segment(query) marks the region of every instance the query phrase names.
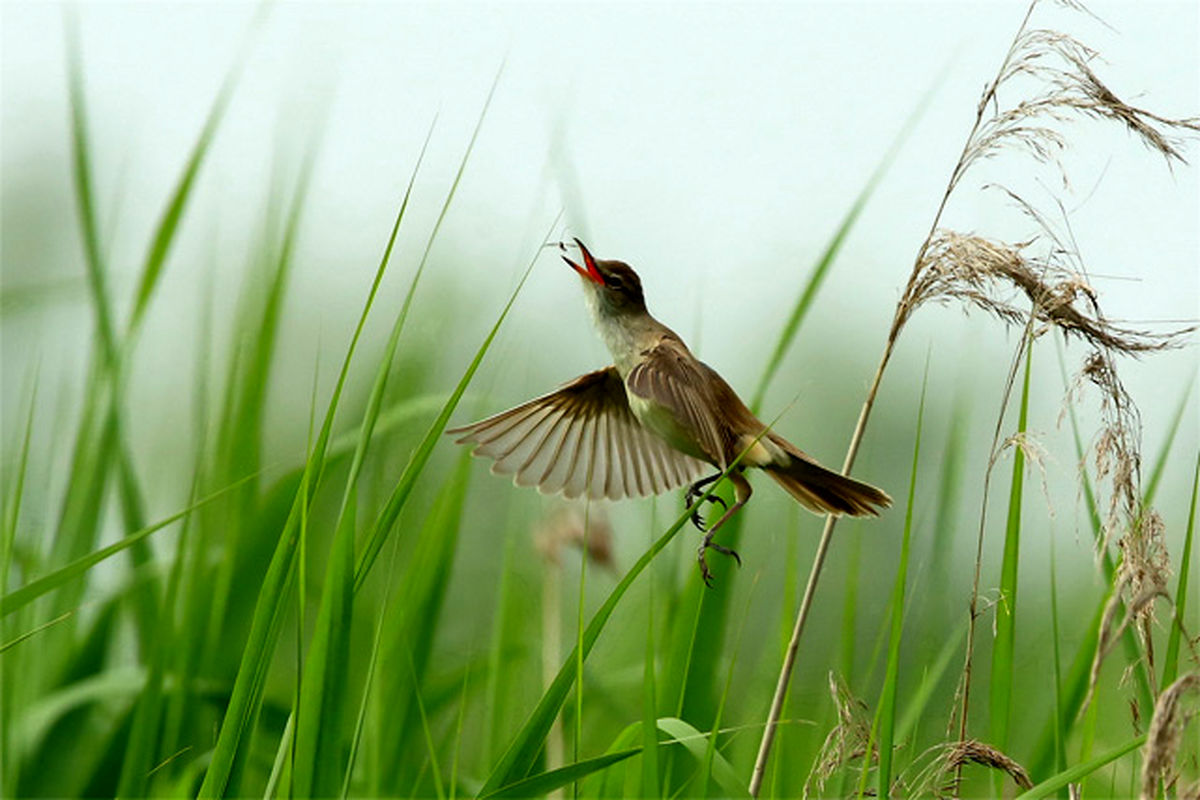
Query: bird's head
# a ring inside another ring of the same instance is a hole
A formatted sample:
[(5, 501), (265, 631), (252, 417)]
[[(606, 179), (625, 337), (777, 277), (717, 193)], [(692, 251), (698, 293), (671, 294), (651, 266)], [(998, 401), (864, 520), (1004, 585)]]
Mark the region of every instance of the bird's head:
[(617, 316), (644, 313), (646, 308), (640, 279), (629, 265), (621, 261), (595, 259), (584, 244), (577, 238), (573, 240), (579, 249), (583, 260), (582, 266), (564, 255), (562, 259), (580, 275), (587, 294), (597, 312), (604, 316)]

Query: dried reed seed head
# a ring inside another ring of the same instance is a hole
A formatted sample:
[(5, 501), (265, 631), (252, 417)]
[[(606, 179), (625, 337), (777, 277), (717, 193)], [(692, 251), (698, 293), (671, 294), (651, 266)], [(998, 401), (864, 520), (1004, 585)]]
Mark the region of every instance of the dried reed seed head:
[[(1160, 515), (1153, 509), (1142, 509), (1127, 534), (1117, 541), (1123, 555), (1119, 570), (1128, 578), (1128, 582), (1135, 596), (1164, 594), (1171, 572), (1168, 552), (1165, 540), (1165, 525)], [(1147, 604), (1144, 608), (1144, 615), (1150, 615), (1153, 610), (1153, 604)]]
[(932, 751), (938, 753), (932, 763), (925, 769), (913, 788), (913, 796), (960, 797), (961, 767), (971, 763), (1002, 771), (1009, 775), (1020, 788), (1026, 790), (1032, 788), (1033, 784), (1026, 770), (1017, 762), (995, 747), (973, 739), (949, 742), (936, 746)]
[[(1200, 118), (1171, 119), (1125, 103), (1101, 81), (1092, 67), (1099, 53), (1068, 34), (1048, 29), (1030, 29), (1018, 36), (1011, 47), (1004, 67), (981, 99), (980, 114), (989, 102), (997, 106), (992, 115), (983, 121), (968, 144), (962, 163), (955, 174), (957, 180), (975, 162), (992, 157), (1005, 148), (1012, 147), (1023, 150), (1039, 161), (1057, 163), (1057, 155), (1067, 148), (1067, 139), (1051, 125), (1065, 123), (1078, 116), (1112, 120), (1122, 125), (1153, 151), (1162, 155), (1170, 165), (1174, 161), (1185, 162), (1182, 150), (1184, 137), (1200, 133)], [(999, 90), (1021, 79), (1031, 80), (1038, 89), (1011, 107), (1000, 108), (998, 98)], [(1067, 4), (1083, 11), (1081, 4)], [(1066, 175), (1059, 164), (1065, 184)]]
[(1141, 793), (1142, 800), (1153, 800), (1156, 796), (1156, 789), (1159, 781), (1169, 784), (1185, 726), (1192, 716), (1185, 713), (1181, 701), (1186, 693), (1200, 691), (1200, 673), (1192, 672), (1181, 677), (1165, 689), (1157, 700), (1143, 752), (1143, 763)]
[(1123, 328), (1107, 321), (1100, 312), (1095, 291), (1079, 272), (1066, 269), (1058, 263), (1073, 256), (1060, 247), (1052, 248), (1047, 257), (1026, 256), (1036, 239), (1010, 245), (977, 235), (938, 229), (924, 250), (915, 276), (902, 303), (902, 323), (919, 307), (929, 301), (947, 302), (957, 300), (991, 314), (1010, 324), (1026, 324), (1030, 311), (1014, 302), (1018, 292), (1026, 298), (1037, 321), (1062, 331), (1065, 336), (1075, 336), (1100, 349), (1132, 354), (1161, 350), (1181, 345), (1190, 328), (1163, 334)]
[(561, 553), (564, 546), (586, 549), (587, 556), (592, 563), (609, 570), (615, 570), (616, 566), (612, 555), (612, 530), (606, 515), (593, 508), (586, 517), (573, 507), (563, 505), (545, 517), (533, 532), (535, 546), (545, 562), (557, 566), (561, 564)]
[[(1141, 421), (1138, 409), (1119, 378), (1112, 355), (1108, 350), (1098, 348), (1089, 355), (1068, 393), (1067, 402), (1078, 400), (1083, 387), (1090, 385), (1099, 391), (1103, 426), (1093, 443), (1095, 469), (1098, 482), (1107, 480), (1110, 487), (1109, 498), (1103, 524), (1103, 533), (1098, 542), (1098, 556), (1115, 538), (1122, 553), (1119, 571), (1122, 585), (1135, 597), (1157, 594), (1166, 584), (1171, 574), (1163, 520), (1155, 510), (1144, 505), (1141, 487)], [(1153, 611), (1152, 604), (1144, 607), (1146, 615)]]
[(1033, 784), (1026, 770), (1014, 760), (995, 747), (976, 740), (967, 740), (954, 745), (947, 760), (950, 767), (954, 769), (961, 765), (972, 763), (1003, 771), (1008, 774), (1017, 785), (1025, 790), (1031, 789)]
[[(867, 718), (865, 704), (851, 693), (844, 681), (831, 671), (828, 676), (830, 693), (838, 715), (838, 722), (825, 738), (804, 785), (803, 796), (808, 798), (814, 790), (817, 796), (823, 795), (826, 781), (845, 765), (866, 755), (867, 747), (871, 740), (871, 725)], [(870, 761), (874, 762), (876, 753), (873, 747)]]
[[(1082, 718), (1089, 706), (1094, 695), (1103, 661), (1116, 645), (1125, 631), (1135, 620), (1148, 617), (1154, 600), (1160, 597), (1170, 598), (1162, 586), (1148, 586), (1128, 600), (1126, 591), (1130, 578), (1118, 571), (1112, 592), (1105, 606), (1098, 634), (1097, 646), (1090, 669), (1087, 693), (1078, 713), (1078, 718)], [(1118, 624), (1117, 616), (1123, 604), (1127, 612)]]

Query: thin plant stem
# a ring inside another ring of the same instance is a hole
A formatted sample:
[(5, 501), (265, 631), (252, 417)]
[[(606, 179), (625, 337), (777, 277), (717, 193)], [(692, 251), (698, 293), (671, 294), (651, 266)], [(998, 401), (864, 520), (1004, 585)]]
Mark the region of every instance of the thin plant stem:
[[(1032, 1), (996, 75), (986, 89), (977, 106), (975, 119), (936, 211), (927, 236), (920, 246), (903, 295), (897, 306), (880, 360), (869, 388), (849, 444), (842, 471), (848, 473), (857, 455), (885, 371), (890, 361), (898, 337), (915, 306), (915, 290), (924, 260), (952, 193), (969, 165), (968, 157), (989, 105), (994, 99), (999, 85), (1013, 58), (1037, 0)], [(793, 671), (802, 633), (811, 609), (817, 581), (821, 573), (838, 517), (830, 515), (826, 520), (802, 598), (770, 708), (749, 786), (750, 795), (757, 798), (764, 778), (767, 763)]]
[[(1007, 375), (989, 455), (988, 465), (984, 476), (972, 589), (970, 599), (966, 648), (961, 687), (961, 701), (959, 710), (958, 741), (963, 743), (967, 737), (967, 722), (973, 666), (975, 627), (980, 613), (978, 609), (979, 589), (981, 577), (983, 542), (987, 516), (989, 491), (993, 469), (1002, 450), (1001, 436), (1005, 414), (1014, 388), (1017, 375), (1024, 358), (1028, 358), (1033, 338), (1033, 328), (1037, 312), (1036, 306), (1030, 310), (1029, 320), (1018, 345)], [(963, 762), (956, 765), (954, 784), (956, 790), (960, 786)]]

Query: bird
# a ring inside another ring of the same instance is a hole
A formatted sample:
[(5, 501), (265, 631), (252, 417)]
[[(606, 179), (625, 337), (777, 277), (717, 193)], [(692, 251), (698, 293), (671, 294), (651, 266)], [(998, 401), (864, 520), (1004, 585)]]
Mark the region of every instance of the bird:
[(712, 540), (717, 531), (749, 501), (753, 491), (743, 472), (748, 468), (761, 469), (804, 507), (818, 514), (876, 516), (893, 501), (884, 490), (831, 470), (761, 422), (716, 371), (695, 357), (681, 338), (648, 312), (640, 278), (627, 262), (595, 258), (579, 238), (573, 239), (583, 263), (560, 256), (579, 275), (595, 326), (613, 359), (613, 364), (583, 375), (553, 391), (479, 421), (447, 431), (461, 444), (474, 446), (472, 454), (493, 459), (492, 472), (512, 475), (517, 486), (536, 486), (542, 493), (613, 500), (661, 493), (687, 485), (685, 509), (728, 470), (736, 494), (733, 506), (711, 493), (706, 499), (725, 513), (709, 527), (697, 506), (689, 518), (704, 535), (696, 557), (705, 585), (714, 585), (705, 552), (711, 549), (742, 562), (739, 553)]

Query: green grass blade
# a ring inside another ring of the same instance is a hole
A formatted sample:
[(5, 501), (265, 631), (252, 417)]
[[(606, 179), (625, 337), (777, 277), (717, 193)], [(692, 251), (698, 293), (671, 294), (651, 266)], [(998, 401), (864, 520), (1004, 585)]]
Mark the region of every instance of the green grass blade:
[(1041, 800), (1052, 795), (1069, 784), (1076, 783), (1100, 769), (1143, 745), (1146, 737), (1142, 735), (1100, 756), (1068, 769), (1040, 782), (1031, 789), (1017, 796), (1016, 800)]
[[(63, 613), (52, 619), (38, 625), (32, 629), (18, 635), (14, 638), (0, 644), (0, 655), (8, 651), (44, 631), (62, 622), (74, 614), (76, 612), (72, 610)], [(9, 722), (9, 717), (5, 716), (5, 724)]]
[[(200, 797), (224, 796), (228, 791), (237, 766), (247, 753), (249, 732), (259, 710), (266, 671), (278, 636), (285, 595), (294, 575), (294, 561), (299, 521), (317, 488), (324, 466), (334, 418), (356, 348), (389, 262), (388, 258), (381, 258), (345, 356), (316, 441), (305, 468), (311, 479), (302, 481), (305, 490), (297, 493), (266, 572), (251, 621), (250, 632), (243, 651), (230, 700), (214, 751), (199, 792)], [(384, 253), (391, 253), (390, 243)]]
[(420, 685), (414, 666), (410, 660), (408, 666), (408, 674), (411, 679), (411, 689), (414, 700), (414, 704), (418, 710), (427, 757), (425, 765), (433, 780), (435, 791), (435, 796), (440, 800), (444, 800), (445, 792), (442, 784), (441, 771), (438, 763), (437, 752), (424, 703)]
[(340, 733), (347, 701), (350, 659), (349, 651), (353, 604), (353, 577), (356, 494), (352, 492), (347, 496), (335, 533), (314, 633), (301, 683), (299, 703), (297, 710), (292, 792), (299, 797), (331, 797), (337, 793), (342, 782)]
[(0, 597), (0, 616), (8, 615), (47, 593), (72, 581), (106, 559), (125, 550), (154, 533), (186, 517), (197, 509), (236, 489), (246, 480), (236, 483), (204, 498), (174, 514), (161, 520), (114, 543), (77, 559), (64, 566), (28, 583), (20, 588)]
[[(727, 559), (720, 559), (712, 565), (716, 585), (715, 590), (708, 590), (695, 574), (689, 580), (685, 605), (698, 604), (701, 609), (695, 625), (704, 631), (704, 636), (696, 636), (681, 627), (676, 629), (669, 662), (671, 672), (681, 676), (683, 664), (687, 664), (686, 677), (675, 689), (675, 678), (667, 688), (682, 698), (681, 715), (710, 728), (716, 705), (716, 669), (725, 645), (725, 632), (733, 573)], [(901, 147), (928, 106), (939, 79), (913, 110), (844, 217), (815, 266), (778, 338), (752, 398), (750, 407), (757, 413), (786, 354), (793, 342), (840, 250), (878, 184), (888, 171)], [(744, 519), (739, 514), (721, 530), (726, 546), (737, 548)]]
[(1143, 502), (1146, 507), (1151, 506), (1163, 473), (1177, 433), (1187, 408), (1194, 383), (1189, 381), (1168, 427), (1166, 439), (1160, 451), (1152, 469), (1143, 494)]
[(824, 281), (842, 246), (878, 185), (890, 168), (904, 143), (926, 110), (937, 86), (941, 83), (940, 77), (912, 111), (851, 205), (814, 267), (788, 319), (783, 328), (752, 397), (751, 408), (759, 412), (767, 391)]
[(747, 593), (745, 609), (739, 625), (727, 671), (723, 689), (719, 699), (713, 727), (710, 733), (698, 774), (698, 778), (701, 798), (706, 797), (709, 783), (713, 775), (715, 759), (718, 754), (717, 742), (737, 663), (737, 655), (741, 648), (741, 642), (750, 610), (754, 592)]
[[(188, 549), (188, 542), (196, 517), (191, 514), (184, 519), (162, 602), (162, 611), (158, 615), (158, 630), (150, 641), (150, 648), (147, 652), (148, 671), (146, 685), (136, 704), (117, 789), (117, 797), (144, 797), (148, 795), (148, 782), (163, 731), (164, 677), (169, 653), (173, 648), (177, 630), (173, 612), (176, 606)], [(195, 499), (196, 485), (194, 481), (191, 496)]]
[(708, 742), (710, 735), (702, 733), (693, 726), (678, 718), (665, 717), (658, 720), (657, 724), (659, 728), (673, 738), (675, 742), (683, 745), (700, 764), (711, 758), (710, 774), (727, 798), (746, 798), (750, 796), (745, 784), (726, 758), (718, 752), (711, 752)]
[[(492, 771), (481, 791), (486, 794), (527, 776), (541, 749), (546, 736), (570, 690), (576, 676), (576, 653), (573, 648), (551, 685), (544, 693), (529, 718)], [(691, 510), (699, 507), (713, 490), (711, 486), (709, 491), (681, 515), (642, 555), (610, 593), (608, 597), (592, 617), (582, 636), (583, 658), (587, 656), (618, 603), (638, 576), (674, 537), (690, 519)], [(728, 469), (735, 470), (741, 456)]]
[(1178, 664), (1181, 636), (1184, 630), (1183, 621), (1187, 612), (1189, 578), (1197, 510), (1197, 500), (1200, 489), (1200, 455), (1198, 455), (1194, 473), (1188, 520), (1179, 570), (1179, 577), (1174, 602), (1171, 627), (1164, 662), (1162, 686), (1170, 686), (1175, 680), (1178, 674)]
[[(933, 532), (929, 544), (929, 574), (937, 576), (950, 574), (954, 544), (954, 534), (957, 529), (958, 515), (962, 493), (961, 487), (964, 473), (968, 420), (970, 405), (961, 393), (956, 399), (951, 414), (949, 430), (940, 461), (941, 471), (937, 494), (937, 507)], [(930, 592), (926, 598), (928, 614), (942, 614), (945, 607), (936, 593)]]
[(918, 723), (927, 709), (937, 687), (946, 674), (966, 636), (967, 628), (965, 622), (955, 628), (955, 633), (946, 640), (931, 666), (923, 677), (921, 683), (909, 698), (905, 709), (896, 728), (895, 742), (904, 742), (912, 736), (916, 730)]
[[(316, 159), (316, 138), (304, 156), (297, 184), (290, 197), (279, 244), (264, 234), (262, 250), (267, 251), (256, 264), (265, 282), (263, 297), (246, 298), (237, 319), (214, 452), (213, 479), (225, 480), (260, 467), (267, 394), (275, 358), (284, 298), (293, 266), (292, 256)], [(216, 670), (215, 661), (229, 639), (241, 641), (248, 635), (246, 620), (253, 620), (253, 605), (258, 593), (237, 591), (239, 586), (261, 586), (270, 550), (284, 524), (295, 493), (294, 485), (277, 507), (260, 495), (257, 484), (249, 486), (217, 512), (221, 518), (212, 520), (209, 527), (220, 530), (221, 557), (193, 604), (205, 626), (200, 672)], [(310, 490), (315, 490), (321, 471), (311, 471)]]
[[(512, 305), (536, 261), (536, 254), (514, 292), (472, 363), (462, 378), (406, 467), (382, 514), (370, 534), (358, 562), (355, 578), (355, 591), (361, 587), (387, 536), (454, 409)], [(424, 268), (434, 241), (452, 202), (485, 119), (501, 75), (499, 70), (494, 79), (456, 173), (429, 238), (423, 255), (393, 331), (393, 341), (407, 316), (417, 282)], [(548, 233), (543, 245), (550, 238)]]
[(502, 310), (499, 316), (436, 418), (411, 456), (400, 478), (375, 522), (359, 557), (355, 578), (355, 590), (359, 590), (365, 581), (397, 518), (466, 388), (476, 372), (529, 276), (541, 250), (557, 223), (556, 219)]
[(547, 794), (593, 774), (599, 772), (642, 752), (642, 748), (638, 747), (619, 751), (584, 760), (553, 770), (536, 774), (491, 792), (481, 795), (481, 799), (508, 797), (528, 798)]
[(204, 124), (156, 228), (141, 271), (128, 328), (131, 333), (137, 331), (159, 280), (191, 195), (195, 180), (207, 155), (231, 98), (242, 68), (250, 35), (264, 19), (267, 6), (263, 3), (252, 21), (241, 50), (226, 75), (209, 111)]
[[(296, 713), (296, 729), (292, 792), (299, 796), (332, 796), (344, 782), (341, 772), (341, 743), (336, 736), (346, 712), (350, 658), (350, 633), (353, 611), (353, 576), (357, 485), (364, 459), (374, 431), (408, 307), (421, 273), (419, 268), (409, 287), (403, 311), (394, 324), (385, 352), (380, 362), (364, 414), (346, 482), (339, 512), (313, 639), (309, 649), (309, 664), (302, 676)], [(413, 171), (382, 258), (383, 264), (388, 262), (433, 130), (431, 125)]]
[[(415, 687), (423, 687), (434, 642), (440, 628), (439, 619), (458, 542), (462, 513), (470, 477), (470, 456), (466, 450), (460, 452), (456, 466), (437, 494), (414, 543), (397, 543), (405, 552), (404, 569), (398, 577), (399, 588), (386, 610), (388, 631), (381, 660), (383, 675), (377, 693), (377, 703), (400, 732), (416, 730), (413, 702), (419, 698)], [(404, 735), (390, 735), (376, 746), (382, 764), (377, 770), (382, 792), (392, 794), (406, 790), (415, 749)]]
[(658, 738), (656, 722), (657, 704), (655, 658), (655, 646), (657, 639), (654, 611), (655, 605), (655, 576), (652, 570), (646, 582), (646, 611), (647, 615), (646, 628), (646, 640), (643, 661), (642, 709), (642, 751), (640, 796), (648, 798), (660, 797), (658, 747)]
[(493, 604), (495, 611), (492, 620), (485, 689), (486, 699), (482, 754), (489, 764), (495, 753), (495, 742), (500, 741), (509, 718), (507, 705), (511, 692), (506, 690), (515, 676), (510, 670), (503, 669), (506, 653), (518, 650), (522, 645), (518, 635), (522, 618), (512, 585), (514, 573), (513, 567), (516, 542), (516, 529), (511, 525), (506, 527), (500, 573)]
[[(689, 664), (685, 679), (676, 691), (685, 700), (680, 712), (684, 717), (709, 727), (715, 712), (717, 679), (715, 672), (725, 645), (725, 632), (733, 573), (727, 559), (720, 559), (712, 565), (716, 585), (715, 590), (708, 590), (695, 574), (688, 581), (689, 600), (701, 605), (696, 625), (704, 631), (704, 636), (695, 636), (679, 628), (672, 644), (670, 664), (672, 671), (679, 675), (682, 664)], [(786, 353), (793, 342), (840, 250), (878, 184), (887, 173), (900, 149), (928, 106), (940, 77), (913, 110), (853, 203), (819, 259), (779, 336), (749, 405), (757, 414)], [(744, 519), (739, 514), (721, 530), (726, 546), (737, 548)]]
[[(918, 409), (910, 479), (899, 561), (891, 601), (891, 626), (884, 683), (873, 727), (878, 730), (879, 756), (877, 796), (886, 797), (890, 795), (894, 736), (896, 732), (896, 710), (900, 665), (900, 650), (903, 628), (907, 578), (923, 422), (923, 416), (928, 374), (927, 362)], [(864, 780), (869, 770), (863, 770)]]
[[(1057, 571), (1055, 538), (1051, 535), (1050, 542), (1049, 573), (1051, 630), (1053, 663), (1053, 693), (1054, 713), (1055, 719), (1061, 719), (1063, 707), (1061, 677), (1062, 679), (1058, 590), (1057, 583), (1058, 575)], [(1056, 725), (1054, 731), (1055, 771), (1062, 771), (1066, 763), (1065, 746), (1060, 728)]]
[[(1100, 556), (1100, 565), (1104, 579), (1109, 587), (1099, 599), (1062, 685), (1062, 704), (1059, 717), (1051, 712), (1043, 726), (1029, 763), (1031, 775), (1036, 776), (1050, 771), (1055, 758), (1054, 744), (1056, 737), (1065, 738), (1074, 726), (1087, 691), (1092, 660), (1096, 650), (1099, 627), (1117, 568), (1107, 548)], [(1141, 708), (1153, 708), (1153, 701), (1149, 686), (1149, 677), (1145, 669), (1134, 629), (1128, 628), (1122, 637), (1122, 644), (1127, 663), (1136, 665), (1133, 670)], [(1101, 518), (1089, 475), (1081, 469), (1081, 481), (1084, 499), (1093, 535), (1098, 544), (1103, 533)], [(1067, 404), (1067, 412), (1071, 425), (1077, 458), (1082, 465), (1085, 453), (1074, 404)], [(1070, 385), (1060, 358), (1060, 368), (1062, 368), (1064, 385)]]
[[(1006, 751), (1012, 693), (1022, 503), (1025, 460), (1023, 449), (1018, 442), (1014, 447), (1013, 464), (1000, 581), (1000, 601), (996, 607), (996, 632), (994, 638), (991, 667), (990, 696), (991, 744)], [(1032, 339), (1026, 345), (1024, 373), (1017, 430), (1017, 435), (1023, 435), (1027, 427), (1031, 378), (1032, 344)]]
[(92, 305), (97, 315), (96, 326), (105, 363), (111, 368), (117, 363), (119, 351), (107, 280), (107, 268), (101, 246), (91, 166), (91, 145), (88, 131), (83, 72), (81, 61), (77, 14), (71, 12), (67, 17), (68, 84), (71, 118), (72, 163), (75, 195), (82, 235), (89, 288), (92, 298)]
[[(375, 626), (359, 707), (350, 741), (347, 764), (339, 797), (344, 800), (349, 797), (351, 784), (367, 721), (367, 716), (379, 663), (386, 614), (379, 614)], [(390, 567), (388, 571), (387, 582), (383, 596), (387, 597), (391, 593), (392, 581), (395, 571), (395, 558), (398, 547), (393, 547)]]
[[(0, 487), (7, 495), (0, 534), (0, 594), (8, 588), (15, 538), (20, 518), (20, 512), (25, 492), (25, 485), (32, 434), (37, 405), (38, 383), (35, 377), (29, 399), (29, 409), (27, 414), (14, 476), (11, 472), (6, 477), (11, 480), (11, 486)], [(0, 680), (4, 673), (0, 672)], [(1, 671), (4, 664), (0, 664)]]

